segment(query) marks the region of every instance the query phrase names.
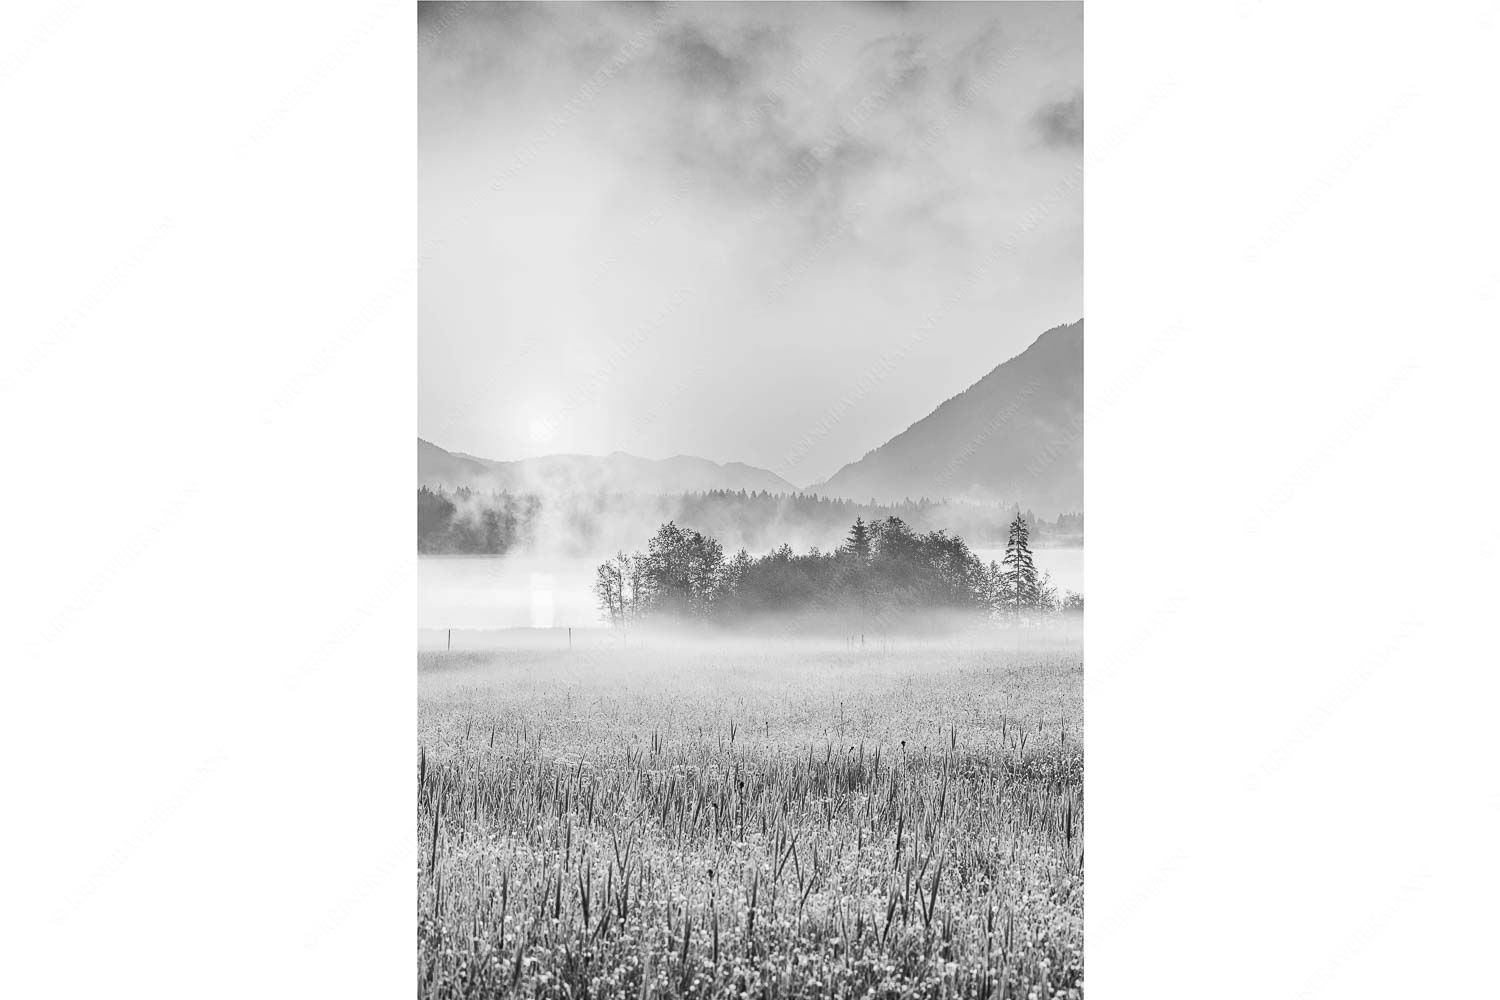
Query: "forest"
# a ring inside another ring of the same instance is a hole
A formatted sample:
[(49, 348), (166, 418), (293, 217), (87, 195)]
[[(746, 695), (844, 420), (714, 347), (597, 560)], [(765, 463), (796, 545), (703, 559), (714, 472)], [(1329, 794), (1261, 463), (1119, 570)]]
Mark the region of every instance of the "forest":
[(1009, 524), (1003, 560), (984, 564), (961, 537), (941, 529), (917, 533), (897, 515), (869, 523), (857, 517), (843, 543), (831, 551), (812, 550), (798, 555), (786, 543), (758, 559), (742, 549), (727, 559), (718, 539), (668, 522), (651, 537), (645, 552), (621, 553), (597, 567), (595, 591), (602, 614), (614, 626), (670, 622), (741, 626), (778, 622), (798, 627), (880, 631), (990, 622), (1032, 626), (1059, 615), (1082, 615), (1083, 595), (1068, 591), (1060, 599), (1048, 576), (1034, 568), (1026, 519), (1018, 513)]
[(895, 517), (917, 534), (944, 528), (985, 549), (1006, 545), (1011, 521), (1021, 516), (1035, 545), (1045, 548), (1083, 545), (1083, 514), (1066, 512), (1049, 521), (1019, 507), (916, 499), (894, 504), (861, 503), (812, 495), (720, 490), (664, 496), (621, 494), (589, 494), (562, 496), (477, 491), (464, 488), (451, 491), (418, 488), (418, 553), (503, 555), (516, 549), (582, 555), (613, 549), (624, 539), (643, 536), (665, 521), (713, 537), (729, 547), (765, 553), (780, 544), (831, 549), (840, 545), (847, 526), (858, 518), (873, 526)]

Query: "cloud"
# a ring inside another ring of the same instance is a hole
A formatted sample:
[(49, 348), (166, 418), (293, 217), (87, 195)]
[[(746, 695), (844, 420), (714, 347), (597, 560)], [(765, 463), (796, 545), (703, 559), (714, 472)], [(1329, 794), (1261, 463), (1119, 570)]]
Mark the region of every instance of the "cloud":
[(642, 60), (641, 73), (654, 76), (661, 89), (645, 144), (639, 132), (627, 137), (641, 160), (659, 157), (713, 195), (781, 219), (802, 239), (821, 239), (835, 232), (851, 236), (927, 225), (928, 237), (948, 239), (953, 223), (930, 213), (933, 205), (956, 203), (976, 187), (973, 178), (931, 162), (940, 154), (942, 134), (968, 116), (972, 127), (992, 127), (998, 111), (980, 99), (998, 67), (1011, 57), (1001, 49), (998, 22), (981, 20), (970, 37), (943, 37), (922, 24), (871, 33), (868, 20), (833, 16), (811, 23), (747, 20), (743, 10), (735, 18), (688, 20), (663, 35), (655, 59)]
[(920, 94), (926, 69), (914, 56), (915, 43), (908, 39), (867, 50), (835, 80), (828, 79), (825, 60), (850, 42), (850, 24), (832, 24), (794, 39), (785, 26), (761, 24), (687, 24), (663, 37), (658, 72), (672, 89), (670, 100), (660, 102), (653, 145), (669, 162), (717, 195), (754, 204), (797, 209), (801, 220), (819, 235), (848, 223), (861, 181), (873, 171), (898, 159), (901, 137), (879, 134), (880, 121), (901, 101)]
[[(806, 455), (809, 476), (832, 469), (898, 431), (973, 379), (968, 354), (1018, 353), (1042, 329), (1081, 313), (1081, 190), (1058, 186), (1083, 157), (1066, 124), (1046, 132), (1039, 110), (1082, 90), (1082, 5), (1025, 2), (945, 4), (474, 4), (422, 7), (419, 38), (419, 215), (422, 244), (441, 246), (420, 277), (422, 426), (430, 439), (496, 456), (530, 455), (529, 424), (578, 398), (553, 447), (581, 452), (696, 453), (769, 466), (878, 358), (929, 326), (939, 303), (948, 302), (940, 335)], [(756, 388), (775, 384), (789, 401), (733, 430), (699, 418), (708, 411), (763, 411)], [(581, 395), (578, 372), (609, 371)], [(810, 348), (852, 362), (808, 363)], [(976, 281), (976, 260), (998, 261)]]
[(729, 45), (721, 47), (713, 42), (699, 26), (692, 24), (683, 24), (665, 38), (666, 55), (671, 69), (691, 92), (732, 98), (739, 94), (749, 77), (756, 49), (774, 43), (771, 31), (742, 32), (739, 52)]
[[(962, 215), (961, 203), (984, 187), (955, 157), (936, 164), (951, 129), (998, 136), (1015, 109), (996, 105), (997, 82), (1055, 26), (1030, 5), (890, 6), (878, 18), (865, 8), (813, 5), (686, 4), (667, 7), (644, 52), (613, 79), (597, 101), (610, 120), (593, 132), (604, 156), (634, 167), (648, 183), (691, 187), (722, 204), (778, 220), (801, 240), (839, 232), (888, 236), (888, 229), (931, 221), (923, 239), (946, 240)], [(429, 111), (434, 100), (482, 112), (465, 126), (479, 135), (494, 129), (493, 108), (545, 107), (567, 100), (570, 78), (584, 80), (655, 16), (638, 6), (481, 4), (456, 7), (423, 4), (424, 93)], [(953, 219), (933, 215), (927, 210), (935, 204), (953, 205)], [(562, 97), (540, 89), (555, 79)]]
[(1056, 147), (1071, 147), (1082, 146), (1084, 139), (1084, 118), (1083, 95), (1081, 90), (1066, 100), (1045, 104), (1034, 114), (1033, 123), (1044, 145)]

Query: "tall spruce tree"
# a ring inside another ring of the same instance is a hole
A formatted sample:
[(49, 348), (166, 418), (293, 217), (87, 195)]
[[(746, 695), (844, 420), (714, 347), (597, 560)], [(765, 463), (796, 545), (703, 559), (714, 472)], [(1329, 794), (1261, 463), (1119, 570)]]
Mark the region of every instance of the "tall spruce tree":
[(862, 517), (857, 517), (846, 540), (849, 548), (855, 555), (862, 559), (868, 559), (870, 552), (870, 532)]
[(1018, 512), (1010, 524), (1001, 577), (1001, 599), (1005, 608), (1017, 621), (1025, 613), (1036, 608), (1039, 602), (1040, 592), (1038, 577), (1029, 546), (1029, 531), (1024, 517)]

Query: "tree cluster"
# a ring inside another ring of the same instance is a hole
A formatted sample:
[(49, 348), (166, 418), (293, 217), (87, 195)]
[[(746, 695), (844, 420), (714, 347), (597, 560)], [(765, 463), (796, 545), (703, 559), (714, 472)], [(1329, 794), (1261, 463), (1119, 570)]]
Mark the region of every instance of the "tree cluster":
[(917, 533), (896, 515), (869, 523), (858, 517), (841, 545), (826, 553), (816, 547), (800, 555), (785, 544), (758, 559), (742, 549), (729, 558), (715, 538), (670, 522), (660, 527), (643, 552), (618, 554), (597, 568), (595, 590), (603, 617), (616, 626), (661, 622), (697, 622), (739, 627), (772, 621), (815, 629), (834, 628), (856, 631), (921, 628), (957, 618), (1018, 624), (1034, 623), (1067, 610), (1082, 613), (1082, 597), (1071, 593), (1061, 602), (1046, 573), (1039, 573), (1032, 560), (1026, 519), (1019, 513), (1011, 522), (1004, 561), (983, 563), (961, 537), (940, 529)]

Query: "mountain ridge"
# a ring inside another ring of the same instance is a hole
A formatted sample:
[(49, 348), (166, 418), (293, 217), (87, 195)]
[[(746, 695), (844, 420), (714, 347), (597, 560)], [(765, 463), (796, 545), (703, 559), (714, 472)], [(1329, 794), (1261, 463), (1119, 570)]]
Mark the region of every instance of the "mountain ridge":
[(557, 492), (667, 494), (724, 490), (783, 494), (812, 493), (832, 498), (889, 503), (921, 498), (977, 503), (1018, 504), (1046, 517), (1083, 510), (1083, 375), (1084, 323), (1083, 318), (1042, 332), (1025, 350), (1003, 362), (896, 435), (822, 481), (801, 488), (770, 471), (741, 462), (718, 462), (689, 454), (649, 460), (617, 450), (606, 455), (556, 454), (503, 462), (447, 450), (418, 437), (418, 485), (532, 492)]
[(976, 502), (1016, 503), (1049, 514), (1083, 510), (1083, 372), (1084, 320), (1048, 329), (1019, 354), (1007, 360), (895, 436), (808, 490), (829, 496), (890, 501), (926, 496)]
[(451, 452), (418, 436), (418, 485), (432, 487), (464, 487), (521, 492), (605, 492), (662, 494), (709, 491), (715, 489), (752, 492), (801, 493), (797, 486), (765, 469), (740, 462), (720, 463), (700, 456), (676, 455), (663, 459), (646, 459), (617, 450), (604, 456), (562, 453), (509, 461), (487, 459), (461, 452)]

